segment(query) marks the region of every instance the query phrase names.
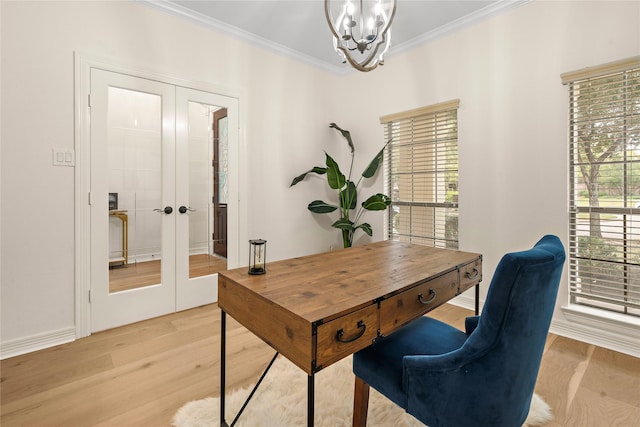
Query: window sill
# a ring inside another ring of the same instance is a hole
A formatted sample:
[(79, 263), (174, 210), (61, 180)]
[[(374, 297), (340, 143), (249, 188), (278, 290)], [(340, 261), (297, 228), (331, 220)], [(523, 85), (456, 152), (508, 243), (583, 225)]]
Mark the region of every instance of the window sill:
[(584, 306), (575, 304), (571, 304), (561, 308), (568, 320), (585, 324), (589, 326), (593, 326), (620, 333), (629, 328), (637, 333), (640, 332), (640, 318)]

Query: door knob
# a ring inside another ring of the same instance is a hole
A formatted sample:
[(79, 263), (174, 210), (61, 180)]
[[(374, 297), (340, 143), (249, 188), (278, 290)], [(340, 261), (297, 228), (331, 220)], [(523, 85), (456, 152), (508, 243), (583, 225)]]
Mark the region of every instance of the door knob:
[(171, 206), (167, 206), (163, 209), (154, 209), (155, 212), (164, 212), (166, 214), (171, 214), (173, 212), (173, 208)]
[(187, 212), (195, 212), (196, 210), (189, 207), (184, 206), (180, 206), (179, 209), (178, 209), (181, 214), (183, 214)]

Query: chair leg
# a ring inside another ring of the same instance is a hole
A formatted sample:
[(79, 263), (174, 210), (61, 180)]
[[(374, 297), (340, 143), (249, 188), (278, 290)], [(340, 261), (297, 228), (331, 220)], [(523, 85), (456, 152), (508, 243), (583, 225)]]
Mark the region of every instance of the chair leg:
[(366, 427), (369, 397), (370, 386), (357, 376), (355, 378), (354, 398), (353, 421), (352, 427)]

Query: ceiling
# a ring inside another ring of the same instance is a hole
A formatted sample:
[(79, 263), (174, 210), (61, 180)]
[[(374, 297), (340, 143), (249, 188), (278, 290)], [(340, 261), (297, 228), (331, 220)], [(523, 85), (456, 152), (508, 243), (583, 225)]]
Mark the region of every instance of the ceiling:
[[(324, 2), (320, 0), (141, 0), (148, 4), (246, 40), (251, 43), (295, 57), (300, 60), (339, 73), (344, 73), (350, 70), (333, 50), (331, 34), (324, 13)], [(392, 45), (386, 57), (427, 41), (469, 25), (486, 17), (529, 1), (523, 0), (398, 0), (396, 14), (392, 27)]]

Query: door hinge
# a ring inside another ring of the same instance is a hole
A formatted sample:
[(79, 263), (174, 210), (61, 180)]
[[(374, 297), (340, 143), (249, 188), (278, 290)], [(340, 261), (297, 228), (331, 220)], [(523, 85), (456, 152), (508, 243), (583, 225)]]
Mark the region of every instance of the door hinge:
[(88, 94), (88, 106), (91, 107), (92, 107), (91, 102), (91, 94)]
[(91, 192), (89, 192), (88, 195), (88, 205), (92, 205), (92, 201)]
[(93, 302), (91, 300), (91, 290), (89, 290), (88, 293), (88, 297), (89, 303)]

